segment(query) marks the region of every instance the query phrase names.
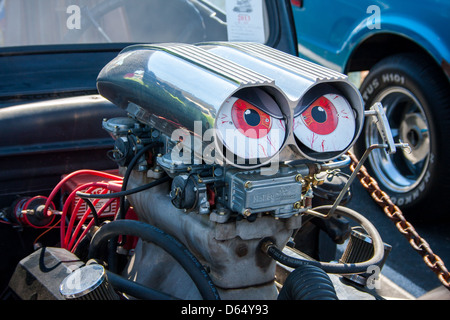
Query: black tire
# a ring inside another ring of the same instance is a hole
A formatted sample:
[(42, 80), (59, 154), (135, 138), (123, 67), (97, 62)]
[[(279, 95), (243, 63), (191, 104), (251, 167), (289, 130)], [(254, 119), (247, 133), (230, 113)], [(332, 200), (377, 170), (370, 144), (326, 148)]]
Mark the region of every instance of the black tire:
[[(447, 196), (450, 186), (447, 178), (449, 173), (450, 151), (450, 88), (448, 80), (436, 64), (425, 56), (418, 54), (400, 54), (385, 58), (373, 67), (363, 82), (360, 90), (367, 110), (376, 102), (382, 102), (392, 130), (395, 142), (401, 140), (410, 144), (413, 151), (409, 154), (399, 148), (394, 155), (388, 155), (385, 151), (380, 149), (373, 151), (365, 164), (380, 186), (407, 215), (425, 219), (447, 213), (445, 209), (450, 202), (450, 197)], [(371, 118), (366, 118), (365, 126), (355, 148), (355, 153), (360, 157), (369, 145), (378, 142)]]

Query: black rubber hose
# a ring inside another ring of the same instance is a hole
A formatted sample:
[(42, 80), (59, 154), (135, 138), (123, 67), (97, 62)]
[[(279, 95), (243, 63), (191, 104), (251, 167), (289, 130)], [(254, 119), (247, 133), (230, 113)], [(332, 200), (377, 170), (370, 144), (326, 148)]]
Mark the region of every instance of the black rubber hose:
[[(128, 165), (125, 173), (123, 179), (122, 185), (121, 192), (124, 192), (126, 190), (128, 182), (129, 179), (132, 171), (138, 160), (147, 152), (152, 148), (162, 146), (162, 142), (151, 142), (136, 153)], [(120, 203), (119, 212), (117, 216), (118, 219), (122, 219), (125, 218), (125, 201), (124, 197), (126, 196), (121, 196), (120, 199)]]
[[(126, 198), (126, 191), (129, 179), (134, 168), (137, 163), (142, 156), (147, 152), (153, 148), (162, 146), (163, 144), (160, 142), (156, 141), (152, 142), (145, 146), (135, 154), (128, 165), (126, 170), (122, 181), (122, 185), (120, 193), (122, 193), (119, 198), (119, 208), (118, 212), (116, 216), (116, 220), (120, 219), (124, 219), (127, 211), (128, 210)], [(115, 255), (117, 249), (118, 243), (118, 238), (116, 238), (111, 240), (109, 247), (109, 255), (108, 262), (111, 268), (111, 270), (115, 272), (117, 269), (117, 258)], [(133, 193), (142, 191), (150, 188), (163, 182), (156, 180), (142, 188), (142, 186), (138, 187), (143, 189), (141, 190), (134, 189)], [(122, 236), (122, 245), (126, 240), (126, 236)]]
[(99, 226), (99, 219), (97, 211), (95, 207), (91, 201), (89, 199), (81, 197), (81, 198), (86, 204), (90, 209), (94, 219), (95, 226)]
[(76, 195), (83, 199), (108, 199), (122, 197), (132, 194), (133, 194), (152, 188), (156, 186), (164, 183), (172, 179), (168, 176), (165, 176), (161, 178), (135, 188), (113, 193), (97, 194), (91, 194), (80, 192), (81, 191), (76, 192)]
[(292, 272), (289, 275), (285, 281), (281, 290), (278, 296), (278, 300), (338, 300), (335, 289), (331, 280), (327, 273), (317, 266), (309, 265), (304, 265), (297, 268)]
[[(374, 249), (374, 253), (371, 259), (363, 262), (351, 263), (331, 263), (312, 260), (301, 259), (292, 257), (284, 253), (273, 243), (269, 240), (263, 240), (260, 248), (275, 260), (289, 267), (296, 268), (305, 265), (313, 265), (322, 268), (326, 273), (339, 274), (355, 274), (367, 272), (368, 267), (374, 265), (378, 265), (382, 262), (384, 255), (384, 244), (376, 228), (365, 217), (353, 210), (339, 205), (334, 213), (346, 217), (355, 221), (361, 225), (372, 239)], [(315, 210), (328, 210), (333, 206), (329, 205), (316, 207)]]
[(182, 266), (192, 279), (196, 285), (203, 299), (208, 300), (220, 300), (219, 294), (208, 274), (201, 264), (191, 252), (182, 244), (177, 240), (160, 229), (146, 223), (140, 221), (130, 220), (116, 220), (102, 226), (94, 235), (91, 241), (88, 255), (88, 259), (92, 259), (96, 257), (101, 246), (106, 241), (120, 235), (129, 235), (136, 236), (145, 241), (151, 242), (162, 248), (168, 253)]
[(110, 282), (114, 289), (127, 294), (135, 298), (143, 300), (178, 300), (178, 299), (168, 294), (160, 292), (156, 290), (149, 288), (138, 283), (124, 278), (112, 272), (106, 271), (108, 280)]

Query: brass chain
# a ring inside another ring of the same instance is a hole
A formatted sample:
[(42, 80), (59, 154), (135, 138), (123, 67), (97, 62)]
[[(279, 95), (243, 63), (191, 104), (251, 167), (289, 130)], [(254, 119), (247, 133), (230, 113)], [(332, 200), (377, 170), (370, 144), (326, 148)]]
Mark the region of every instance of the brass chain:
[[(376, 203), (382, 208), (384, 212), (390, 219), (394, 223), (397, 228), (406, 238), (415, 251), (421, 255), (426, 265), (437, 275), (439, 280), (446, 288), (450, 290), (450, 274), (440, 257), (433, 252), (428, 244), (417, 232), (410, 222), (407, 221), (403, 215), (399, 207), (395, 205), (387, 194), (381, 190), (378, 184), (374, 178), (370, 176), (367, 169), (362, 165), (357, 175), (362, 185), (369, 193)], [(347, 152), (351, 159), (350, 170), (353, 172), (359, 161), (353, 153)]]

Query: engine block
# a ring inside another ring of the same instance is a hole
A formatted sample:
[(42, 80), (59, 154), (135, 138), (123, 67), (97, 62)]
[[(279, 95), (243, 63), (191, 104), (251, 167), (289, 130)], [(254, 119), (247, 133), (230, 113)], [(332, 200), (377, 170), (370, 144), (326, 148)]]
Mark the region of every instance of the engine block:
[[(209, 215), (202, 215), (195, 211), (188, 212), (183, 209), (178, 209), (173, 206), (170, 196), (170, 185), (166, 184), (153, 188), (149, 191), (130, 196), (130, 201), (141, 220), (158, 227), (173, 235), (190, 249), (190, 250), (206, 267), (214, 283), (224, 299), (275, 299), (277, 294), (275, 282), (275, 262), (262, 253), (259, 247), (260, 240), (267, 237), (271, 238), (277, 243), (284, 245), (289, 239), (293, 231), (301, 226), (301, 216), (297, 215), (286, 219), (274, 219), (270, 214), (262, 215), (252, 222), (245, 219), (228, 218), (226, 222), (220, 222), (221, 212), (215, 210)], [(133, 257), (126, 271), (127, 277), (148, 285), (181, 298), (192, 299), (200, 298), (197, 290), (191, 280), (180, 266), (165, 252), (153, 244), (140, 241)], [(145, 173), (135, 173), (130, 178), (130, 188), (150, 182)]]

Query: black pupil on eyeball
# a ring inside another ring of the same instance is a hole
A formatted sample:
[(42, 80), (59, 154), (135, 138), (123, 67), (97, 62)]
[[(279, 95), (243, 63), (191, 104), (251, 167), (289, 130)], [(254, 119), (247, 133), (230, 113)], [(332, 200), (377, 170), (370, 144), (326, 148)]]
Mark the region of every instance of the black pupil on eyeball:
[(315, 106), (311, 111), (311, 115), (314, 120), (319, 123), (322, 123), (326, 121), (327, 117), (326, 111), (321, 107), (319, 106)]
[(257, 126), (260, 122), (260, 115), (255, 110), (251, 109), (247, 109), (244, 113), (244, 118), (247, 124), (251, 126)]

